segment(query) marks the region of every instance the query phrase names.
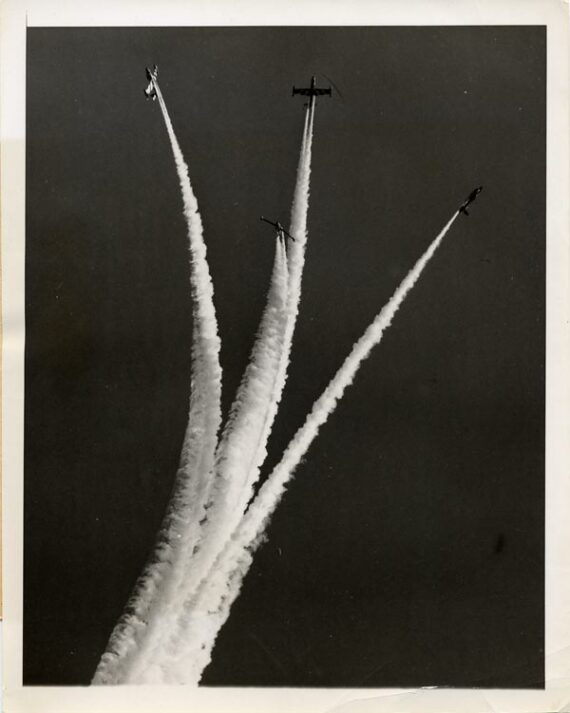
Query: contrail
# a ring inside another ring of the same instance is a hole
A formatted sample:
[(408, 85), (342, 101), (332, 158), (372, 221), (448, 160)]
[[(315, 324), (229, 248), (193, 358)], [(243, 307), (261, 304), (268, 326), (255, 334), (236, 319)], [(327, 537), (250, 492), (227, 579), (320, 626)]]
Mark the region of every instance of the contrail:
[(345, 390), (352, 382), (361, 364), (369, 355), (373, 347), (378, 344), (404, 299), (415, 284), (457, 217), (457, 211), (401, 283), (389, 301), (355, 344), (341, 367), (323, 393), (315, 403), (304, 424), (296, 433), (280, 461), (261, 488), (212, 569), (207, 581), (203, 583), (193, 602), (183, 638), (193, 644), (191, 650), (186, 651), (186, 658), (171, 662), (179, 669), (174, 675), (184, 674), (188, 683), (198, 683), (204, 669), (209, 662), (217, 634), (229, 615), (231, 605), (238, 595), (244, 578), (251, 564), (253, 554), (263, 538), (264, 531), (284, 492), (286, 484), (292, 477), (296, 468), (322, 426), (334, 410)]
[[(180, 640), (180, 632), (186, 629), (185, 619), (192, 614), (192, 598), (239, 523), (253, 494), (253, 488), (266, 455), (266, 446), (286, 379), (286, 370), (298, 307), (306, 237), (313, 114), (308, 112), (305, 119), (299, 164), (292, 208), (291, 227), (294, 232), (296, 253), (282, 264), (280, 256), (286, 257), (284, 245), (278, 246), (274, 290), (270, 292), (270, 311), (257, 341), (218, 449), (216, 475), (202, 532), (203, 536), (189, 566), (180, 590), (179, 620), (162, 626), (163, 634), (150, 655), (143, 658), (129, 676), (129, 682), (141, 682), (153, 678), (184, 683), (189, 679), (177, 663), (184, 658), (183, 652), (194, 644), (186, 638)], [(179, 676), (173, 676), (176, 670), (181, 671)]]
[(221, 369), (219, 360), (220, 342), (213, 299), (213, 287), (209, 271), (198, 204), (190, 183), (188, 169), (176, 137), (160, 88), (155, 80), (154, 85), (172, 148), (182, 194), (184, 215), (187, 223), (190, 255), (190, 273), (193, 325), (193, 339), (191, 359), (191, 389), (188, 424), (183, 443), (180, 463), (175, 481), (174, 490), (151, 557), (137, 583), (124, 612), (112, 635), (93, 678), (95, 684), (122, 682), (133, 657), (137, 656), (154, 623), (159, 619), (158, 611), (168, 599), (167, 592), (182, 575), (187, 557), (193, 550), (199, 537), (209, 481), (213, 472), (214, 456), (221, 419)]

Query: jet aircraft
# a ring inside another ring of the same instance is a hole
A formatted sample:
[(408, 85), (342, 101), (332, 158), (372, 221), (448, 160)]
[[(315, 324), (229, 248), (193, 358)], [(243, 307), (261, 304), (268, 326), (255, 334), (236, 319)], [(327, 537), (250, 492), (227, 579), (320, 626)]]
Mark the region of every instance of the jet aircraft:
[(292, 96), (299, 95), (306, 96), (310, 97), (309, 101), (309, 105), (312, 106), (314, 102), (316, 96), (323, 96), (325, 95), (332, 96), (332, 92), (331, 87), (325, 88), (320, 88), (316, 86), (316, 77), (313, 75), (311, 79), (311, 83), (310, 87), (300, 88), (293, 86), (292, 91)]
[(458, 210), (468, 216), (469, 214), (467, 208), (476, 198), (478, 194), (483, 190), (483, 186), (479, 186), (470, 193)]
[(157, 78), (158, 72), (158, 68), (155, 63), (152, 70), (147, 67), (145, 68), (146, 76), (149, 81), (148, 87), (143, 91), (147, 99), (151, 99), (155, 101), (157, 97), (156, 89), (154, 83)]
[(285, 241), (285, 236), (286, 236), (295, 242), (295, 238), (286, 231), (279, 221), (274, 222), (262, 216), (261, 215), (260, 220), (265, 222), (271, 225), (275, 228), (277, 236), (282, 240)]

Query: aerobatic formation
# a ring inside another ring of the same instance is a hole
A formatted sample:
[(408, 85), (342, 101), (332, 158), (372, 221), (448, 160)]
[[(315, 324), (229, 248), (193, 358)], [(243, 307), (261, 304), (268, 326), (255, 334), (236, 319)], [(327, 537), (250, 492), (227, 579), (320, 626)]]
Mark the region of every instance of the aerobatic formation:
[(189, 244), (193, 326), (192, 343), (187, 346), (192, 355), (188, 422), (171, 499), (153, 551), (110, 638), (93, 678), (93, 684), (179, 683), (197, 685), (210, 660), (218, 632), (227, 619), (271, 517), (295, 471), (319, 431), (354, 378), (363, 360), (367, 358), (458, 216), (473, 202), (481, 187), (471, 193), (424, 252), (354, 346), (263, 484), (255, 491), (267, 452), (267, 444), (286, 382), (295, 325), (299, 308), (306, 247), (313, 132), (316, 97), (331, 96), (331, 88), (317, 88), (314, 75), (308, 88), (293, 87), (293, 95), (308, 96), (288, 232), (280, 222), (260, 217), (275, 229), (275, 257), (266, 303), (247, 365), (227, 419), (222, 423), (220, 343), (201, 219), (186, 165), (158, 83), (158, 66), (146, 69), (146, 98), (158, 101), (170, 140), (180, 185)]

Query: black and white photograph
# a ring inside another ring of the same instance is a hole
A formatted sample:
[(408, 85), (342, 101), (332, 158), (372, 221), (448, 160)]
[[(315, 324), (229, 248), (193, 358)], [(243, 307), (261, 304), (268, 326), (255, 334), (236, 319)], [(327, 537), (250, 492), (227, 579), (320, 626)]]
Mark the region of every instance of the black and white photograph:
[(300, 5), (298, 24), (28, 25), (25, 34), (25, 347), (23, 354), (21, 684), (24, 688), (67, 687), (141, 691), (157, 686), (215, 689), (515, 689), (538, 694), (547, 688), (547, 344), (547, 79), (549, 40), (546, 23), (392, 24), (304, 22)]

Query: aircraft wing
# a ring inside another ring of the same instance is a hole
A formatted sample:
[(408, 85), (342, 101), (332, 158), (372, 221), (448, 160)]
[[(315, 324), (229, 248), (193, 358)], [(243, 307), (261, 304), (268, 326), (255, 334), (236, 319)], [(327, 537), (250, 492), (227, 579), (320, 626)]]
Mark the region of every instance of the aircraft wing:
[(297, 94), (305, 96), (314, 96), (331, 95), (331, 88), (293, 88), (293, 95)]

